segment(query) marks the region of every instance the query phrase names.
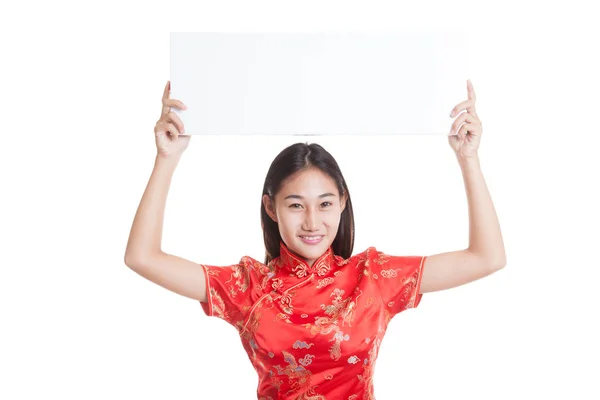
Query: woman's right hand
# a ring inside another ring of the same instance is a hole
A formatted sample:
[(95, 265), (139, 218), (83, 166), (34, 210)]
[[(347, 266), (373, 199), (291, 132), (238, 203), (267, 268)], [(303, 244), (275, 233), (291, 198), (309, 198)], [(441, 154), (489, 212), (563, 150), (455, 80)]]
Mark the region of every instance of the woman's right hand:
[(165, 87), (162, 102), (162, 110), (160, 119), (157, 122), (154, 129), (158, 156), (167, 157), (180, 157), (187, 147), (191, 138), (189, 135), (183, 136), (184, 132), (184, 127), (181, 119), (170, 109), (173, 107), (184, 110), (188, 108), (180, 101), (175, 99), (170, 99), (170, 81), (168, 81)]

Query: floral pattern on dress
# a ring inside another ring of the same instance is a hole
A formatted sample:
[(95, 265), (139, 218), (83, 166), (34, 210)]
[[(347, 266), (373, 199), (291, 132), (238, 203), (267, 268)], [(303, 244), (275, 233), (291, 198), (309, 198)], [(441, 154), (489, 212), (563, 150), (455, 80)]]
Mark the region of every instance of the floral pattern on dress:
[(359, 399), (374, 399), (373, 378), (374, 367), (380, 345), (391, 318), (400, 312), (418, 306), (422, 296), (419, 292), (425, 256), (391, 256), (372, 247), (347, 259), (334, 255), (332, 247), (310, 266), (292, 252), (281, 241), (280, 254), (267, 265), (246, 256), (237, 264), (224, 267), (203, 265), (207, 284), (207, 301), (200, 304), (205, 313), (219, 318), (236, 327), (245, 350), (259, 377), (257, 395), (259, 400), (292, 399), (316, 400)]

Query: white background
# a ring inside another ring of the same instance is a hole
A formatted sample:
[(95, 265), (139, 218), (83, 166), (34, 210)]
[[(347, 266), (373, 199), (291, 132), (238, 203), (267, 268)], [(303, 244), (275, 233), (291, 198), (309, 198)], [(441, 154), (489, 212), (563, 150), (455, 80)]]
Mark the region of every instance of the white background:
[[(258, 380), (233, 327), (218, 319), (206, 317), (196, 301), (176, 295), (138, 276), (122, 263), (131, 223), (153, 167), (155, 152), (153, 127), (160, 114), (162, 89), (169, 77), (169, 31), (377, 31), (468, 26), (475, 44), (469, 67), (484, 131), (480, 151), (483, 172), (499, 216), (508, 256), (507, 268), (485, 279), (455, 289), (425, 295), (419, 307), (396, 316), (389, 326), (375, 370), (376, 399), (462, 399), (599, 398), (598, 378), (598, 251), (599, 236), (598, 151), (600, 88), (596, 14), (581, 1), (558, 7), (546, 2), (421, 2), (403, 6), (395, 2), (219, 2), (217, 7), (198, 2), (139, 4), (123, 2), (93, 6), (59, 3), (12, 3), (3, 9), (0, 105), (3, 136), (1, 151), (0, 399), (254, 399)], [(259, 216), (260, 192), (269, 163), (282, 148), (296, 141), (318, 141), (336, 157), (347, 180), (355, 209), (357, 234), (355, 253), (371, 245), (391, 254), (430, 254), (461, 249), (468, 245), (467, 205), (461, 174), (445, 136), (356, 137), (195, 137), (175, 172), (166, 208), (163, 250), (205, 264), (228, 265), (245, 255), (263, 258)]]

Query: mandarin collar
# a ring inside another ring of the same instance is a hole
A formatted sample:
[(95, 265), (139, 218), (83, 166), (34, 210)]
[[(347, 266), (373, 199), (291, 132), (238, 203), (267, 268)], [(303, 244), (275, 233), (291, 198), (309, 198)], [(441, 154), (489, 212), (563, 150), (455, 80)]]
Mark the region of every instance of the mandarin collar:
[(283, 241), (280, 241), (280, 259), (283, 270), (288, 271), (290, 275), (294, 275), (298, 278), (302, 278), (307, 277), (314, 273), (318, 276), (324, 276), (329, 272), (334, 262), (334, 256), (332, 247), (330, 246), (325, 253), (315, 260), (312, 267), (309, 267), (308, 263), (302, 258), (292, 253), (292, 251), (287, 247)]

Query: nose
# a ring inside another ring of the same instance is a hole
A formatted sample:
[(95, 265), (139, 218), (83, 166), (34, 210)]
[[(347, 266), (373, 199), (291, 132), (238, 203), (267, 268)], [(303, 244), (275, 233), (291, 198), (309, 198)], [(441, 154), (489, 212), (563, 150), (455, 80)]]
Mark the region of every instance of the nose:
[(317, 230), (317, 213), (313, 211), (309, 210), (308, 210), (305, 215), (306, 215), (304, 223), (303, 229), (307, 231), (313, 231)]

